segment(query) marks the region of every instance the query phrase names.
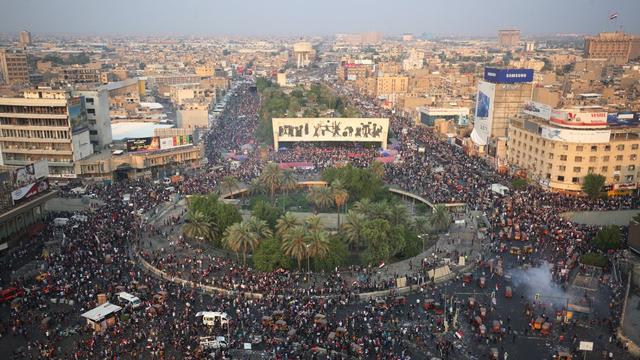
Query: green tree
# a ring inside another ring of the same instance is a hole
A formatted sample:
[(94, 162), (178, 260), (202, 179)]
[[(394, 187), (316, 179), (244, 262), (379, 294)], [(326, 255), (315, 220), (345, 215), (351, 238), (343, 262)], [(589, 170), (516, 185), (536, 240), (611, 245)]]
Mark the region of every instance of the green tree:
[(283, 211), (286, 211), (286, 200), (288, 196), (289, 191), (294, 190), (297, 186), (297, 181), (294, 174), (291, 170), (288, 169), (283, 171), (282, 176), (281, 187), (284, 191), (285, 195), (283, 199)]
[(249, 186), (249, 193), (252, 195), (265, 194), (267, 191), (266, 187), (260, 179), (261, 178), (255, 178), (250, 181)]
[(296, 260), (298, 266), (298, 270), (301, 270), (301, 263), (303, 259), (307, 256), (307, 249), (306, 245), (307, 235), (305, 230), (302, 226), (298, 226), (289, 230), (285, 233), (283, 237), (282, 248), (284, 252), (287, 256), (292, 257)]
[(286, 233), (290, 230), (296, 227), (301, 225), (301, 224), (297, 217), (289, 212), (287, 212), (279, 218), (276, 223), (276, 233), (279, 237), (283, 238)]
[(613, 249), (618, 249), (621, 245), (621, 241), (622, 235), (619, 227), (614, 225), (613, 225), (602, 228), (593, 239), (594, 245), (601, 250), (605, 251)]
[(524, 190), (527, 186), (527, 182), (525, 179), (521, 178), (515, 178), (511, 181), (512, 187), (516, 190)]
[(242, 222), (231, 225), (225, 232), (224, 241), (228, 248), (235, 252), (237, 254), (242, 252), (243, 264), (246, 265), (246, 254), (249, 249), (253, 250), (259, 243), (257, 237), (252, 234), (250, 229), (246, 222)]
[(261, 181), (263, 182), (269, 191), (272, 202), (276, 191), (282, 184), (283, 174), (278, 164), (274, 163), (269, 163), (271, 164), (266, 165), (262, 172), (260, 176)]
[[(268, 226), (267, 222), (254, 216), (252, 216), (246, 221), (246, 225), (250, 234), (254, 239), (257, 245), (262, 241), (273, 236), (273, 232)], [(255, 246), (251, 248), (253, 249)]]
[(378, 161), (373, 161), (370, 166), (371, 171), (380, 179), (384, 177), (385, 170), (384, 165), (382, 162)]
[(598, 174), (588, 174), (583, 178), (582, 189), (590, 198), (594, 199), (600, 196), (602, 192), (605, 182), (606, 178), (602, 175)]
[(347, 214), (345, 223), (343, 225), (343, 234), (348, 243), (352, 249), (359, 249), (364, 247), (366, 239), (363, 232), (366, 221), (367, 221), (365, 215), (359, 212), (350, 210)]
[(252, 208), (252, 214), (253, 216), (266, 222), (271, 229), (275, 229), (278, 220), (283, 214), (282, 210), (275, 206), (268, 203), (264, 201), (257, 201)]
[(235, 177), (231, 176), (225, 176), (222, 180), (222, 181), (220, 186), (223, 193), (228, 194), (232, 193), (234, 190), (239, 191), (240, 191), (240, 187), (239, 183)]
[(308, 217), (307, 217), (304, 222), (304, 226), (307, 232), (309, 233), (313, 233), (318, 232), (323, 230), (324, 228), (322, 224), (322, 219), (317, 215), (313, 215)]
[(330, 246), (329, 245), (328, 234), (323, 230), (316, 231), (308, 233), (308, 249), (307, 247), (308, 256), (312, 258), (325, 258), (329, 251)]
[(330, 188), (325, 186), (321, 186), (319, 187), (311, 187), (308, 193), (307, 197), (309, 201), (313, 203), (318, 210), (324, 209), (328, 208), (333, 205), (334, 200)]
[(211, 194), (204, 196), (193, 196), (188, 199), (188, 211), (187, 216), (196, 212), (202, 213), (206, 222), (215, 225), (212, 229), (214, 236), (214, 241), (216, 245), (220, 245), (219, 241), (222, 237), (227, 227), (242, 220), (241, 216), (237, 208), (230, 204), (225, 204), (219, 201), (217, 194)]
[(389, 259), (391, 255), (391, 249), (389, 245), (389, 237), (391, 227), (388, 221), (383, 219), (377, 219), (373, 220), (366, 221), (363, 231), (363, 236), (367, 239), (368, 243), (364, 258), (370, 264), (374, 264)]
[(314, 258), (314, 268), (317, 270), (334, 271), (336, 267), (338, 267), (344, 264), (348, 256), (348, 251), (346, 246), (340, 238), (336, 236), (332, 236), (329, 240), (329, 248), (328, 252), (326, 256), (322, 258)]
[(432, 229), (438, 232), (444, 232), (448, 230), (451, 222), (451, 218), (448, 210), (445, 205), (435, 205), (432, 213), (429, 218), (429, 223)]
[(280, 268), (285, 269), (290, 269), (290, 259), (283, 253), (281, 241), (277, 238), (270, 238), (260, 243), (252, 258), (255, 268), (264, 272), (270, 272)]
[(194, 211), (187, 214), (187, 220), (183, 227), (183, 231), (185, 235), (190, 238), (195, 239), (202, 242), (212, 242), (215, 238), (215, 224), (209, 221), (203, 212), (199, 211)]
[(337, 228), (339, 232), (341, 225), (340, 220), (340, 216), (341, 208), (345, 206), (347, 202), (349, 197), (349, 193), (344, 187), (342, 183), (338, 178), (331, 183), (331, 190), (334, 202), (336, 206), (337, 212)]
[(604, 267), (608, 264), (608, 260), (607, 257), (601, 254), (600, 254), (592, 252), (585, 254), (581, 256), (580, 261), (582, 264), (599, 267)]

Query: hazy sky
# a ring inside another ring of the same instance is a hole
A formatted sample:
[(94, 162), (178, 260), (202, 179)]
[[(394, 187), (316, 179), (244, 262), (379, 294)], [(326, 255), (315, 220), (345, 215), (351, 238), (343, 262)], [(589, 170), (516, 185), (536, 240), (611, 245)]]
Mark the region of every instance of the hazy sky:
[[(557, 33), (593, 33), (616, 30), (622, 25), (627, 32), (640, 33), (640, 0), (384, 0), (189, 0), (0, 0), (0, 33), (15, 33), (24, 28), (36, 33), (108, 34), (243, 35), (310, 35), (346, 32), (380, 31), (386, 34), (399, 34), (405, 32), (420, 34), (425, 32), (437, 35), (465, 35), (478, 36), (495, 35), (497, 28), (516, 27), (522, 30), (524, 36)], [(620, 17), (614, 21), (609, 21), (609, 15), (616, 11)]]

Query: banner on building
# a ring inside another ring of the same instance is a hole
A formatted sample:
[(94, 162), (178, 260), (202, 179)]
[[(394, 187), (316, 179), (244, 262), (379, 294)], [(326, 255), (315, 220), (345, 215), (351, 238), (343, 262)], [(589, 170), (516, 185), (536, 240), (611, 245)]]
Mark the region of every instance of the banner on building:
[(472, 140), (478, 145), (483, 146), (487, 144), (491, 135), (492, 124), (495, 93), (495, 84), (483, 81), (478, 82), (478, 90), (476, 100), (476, 105), (474, 127), (471, 136)]
[(143, 138), (139, 138), (131, 139), (127, 140), (127, 151), (132, 152), (140, 151), (144, 151), (159, 150), (160, 148), (160, 137), (145, 137)]
[(484, 80), (489, 81), (494, 83), (509, 84), (518, 83), (533, 82), (533, 69), (505, 69), (485, 67), (484, 72)]
[(22, 200), (25, 200), (38, 194), (48, 190), (49, 188), (48, 180), (44, 179), (21, 187), (11, 193), (12, 199), (15, 204)]
[(176, 136), (168, 137), (164, 138), (160, 138), (160, 149), (165, 150), (163, 149), (168, 149), (185, 146), (193, 145), (193, 139), (191, 135), (180, 135)]
[(48, 168), (48, 164), (47, 160), (42, 160), (19, 168), (15, 170), (14, 175), (14, 182), (15, 184), (14, 189), (20, 188), (29, 184), (35, 183), (37, 180), (48, 177), (49, 173)]
[(610, 143), (611, 130), (579, 130), (559, 128), (554, 128), (546, 126), (541, 126), (541, 137), (548, 140), (555, 141), (559, 141), (571, 143), (580, 143), (591, 144)]
[(526, 101), (523, 110), (524, 113), (530, 115), (547, 120), (549, 120), (551, 116), (552, 108), (551, 106), (541, 103), (533, 101)]
[(71, 127), (73, 133), (81, 132), (88, 129), (88, 120), (87, 113), (85, 105), (85, 99), (83, 95), (79, 97), (73, 97), (68, 99), (67, 106), (69, 120)]
[(607, 114), (607, 125), (612, 126), (636, 126), (640, 124), (640, 112), (632, 113), (634, 112), (628, 112), (624, 113), (611, 113)]
[(334, 142), (338, 141), (347, 142), (381, 142), (382, 148), (386, 148), (387, 142), (389, 122), (389, 118), (273, 118), (272, 122), (273, 126), (274, 148), (279, 149), (278, 142)]

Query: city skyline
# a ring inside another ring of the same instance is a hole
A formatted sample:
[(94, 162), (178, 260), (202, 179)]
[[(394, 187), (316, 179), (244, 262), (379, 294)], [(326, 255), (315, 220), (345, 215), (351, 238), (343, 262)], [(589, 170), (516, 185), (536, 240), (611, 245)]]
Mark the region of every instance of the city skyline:
[[(87, 2), (79, 10), (77, 3), (67, 0), (48, 2), (1, 0), (0, 5), (4, 10), (0, 16), (0, 33), (16, 33), (23, 29), (42, 34), (141, 35), (176, 35), (306, 36), (375, 31), (389, 35), (405, 33), (479, 37), (495, 36), (498, 29), (515, 28), (522, 30), (523, 36), (535, 36), (559, 33), (592, 33), (621, 30), (632, 33), (640, 33), (640, 23), (633, 21), (632, 14), (640, 13), (640, 2), (624, 0), (603, 2), (595, 0), (539, 1), (533, 7), (529, 3), (494, 0), (490, 5), (467, 0), (445, 2), (402, 0), (393, 4), (394, 8), (359, 0), (344, 2), (331, 0), (320, 3), (303, 3), (295, 0), (281, 0), (270, 2), (248, 0), (241, 5), (231, 2), (211, 2), (200, 0), (187, 0), (179, 3), (142, 0), (133, 3), (117, 0), (106, 3)], [(611, 14), (617, 14), (617, 18), (609, 20)]]

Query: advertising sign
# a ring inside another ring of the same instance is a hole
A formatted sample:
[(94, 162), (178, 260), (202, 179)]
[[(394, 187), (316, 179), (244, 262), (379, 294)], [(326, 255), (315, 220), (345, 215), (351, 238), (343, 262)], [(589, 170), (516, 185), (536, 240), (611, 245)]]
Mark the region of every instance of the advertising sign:
[(486, 145), (491, 135), (492, 122), (493, 118), (493, 106), (494, 108), (493, 100), (495, 96), (495, 84), (482, 81), (478, 83), (478, 89), (476, 101), (476, 105), (474, 127), (471, 138), (477, 145)]
[(565, 129), (553, 128), (545, 126), (542, 126), (541, 131), (541, 137), (548, 140), (555, 141), (559, 141), (575, 143), (595, 144), (602, 143), (610, 143), (611, 130), (581, 130)]
[(73, 97), (68, 100), (67, 106), (69, 119), (72, 131), (74, 133), (80, 132), (88, 129), (88, 122), (84, 96), (78, 97)]
[(142, 151), (159, 150), (160, 148), (160, 137), (145, 137), (143, 138), (139, 138), (131, 139), (127, 140), (127, 151), (132, 152), (138, 151)]
[(191, 135), (181, 135), (177, 136), (163, 138), (160, 139), (160, 149), (164, 150), (165, 149), (169, 149), (177, 147), (192, 145), (193, 143), (193, 139)]
[(387, 142), (389, 123), (389, 118), (272, 118), (274, 145), (277, 150), (279, 142), (339, 141), (348, 142), (381, 142), (382, 148), (386, 148)]
[(611, 113), (607, 114), (607, 125), (612, 126), (636, 126), (640, 125), (640, 112), (635, 113), (631, 112), (625, 113)]
[(533, 101), (526, 101), (523, 110), (524, 113), (530, 115), (541, 118), (546, 120), (550, 120), (552, 110), (553, 110), (551, 106), (541, 103)]
[(15, 188), (19, 188), (24, 186), (35, 182), (39, 179), (47, 177), (49, 173), (48, 170), (48, 163), (46, 160), (42, 160), (35, 163), (30, 164), (20, 168), (16, 169), (14, 175)]
[(49, 189), (48, 180), (44, 179), (21, 187), (11, 193), (12, 199), (15, 205), (19, 201), (27, 199), (45, 191)]
[(485, 67), (484, 72), (484, 80), (494, 83), (509, 84), (518, 83), (533, 82), (533, 69), (505, 69)]
[(606, 112), (583, 112), (567, 110), (557, 110), (555, 109), (551, 111), (550, 122), (552, 122), (566, 127), (583, 128), (587, 127), (596, 128), (601, 128), (606, 127), (609, 116)]

